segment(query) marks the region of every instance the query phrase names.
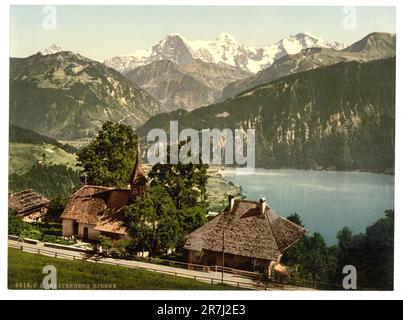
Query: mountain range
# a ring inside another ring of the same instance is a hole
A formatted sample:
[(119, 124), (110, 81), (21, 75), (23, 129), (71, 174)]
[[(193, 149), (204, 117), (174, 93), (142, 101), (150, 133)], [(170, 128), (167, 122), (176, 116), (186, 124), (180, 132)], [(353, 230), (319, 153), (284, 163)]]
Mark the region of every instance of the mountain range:
[(158, 102), (145, 91), (137, 87), (121, 74), (115, 70), (101, 63), (67, 51), (44, 55), (39, 53), (26, 58), (10, 58), (10, 123), (59, 140), (75, 140), (93, 137), (105, 121), (109, 120), (117, 122), (122, 122), (136, 127), (142, 124), (150, 117), (165, 110)]
[(198, 59), (189, 64), (179, 64), (175, 63), (170, 60), (161, 60), (155, 61), (147, 65), (138, 67), (123, 74), (136, 85), (144, 89), (159, 101), (164, 108), (170, 111), (180, 108), (188, 110), (192, 110), (205, 105), (211, 104), (221, 97), (223, 88), (227, 86), (230, 82), (246, 78), (252, 75), (251, 73), (221, 62), (217, 64), (205, 62)]
[(170, 60), (178, 64), (189, 64), (197, 60), (216, 64), (221, 62), (249, 72), (255, 73), (269, 66), (276, 60), (286, 55), (298, 53), (303, 49), (314, 47), (318, 47), (339, 49), (343, 49), (346, 45), (336, 42), (329, 42), (316, 37), (309, 33), (299, 33), (280, 40), (274, 44), (260, 47), (256, 46), (247, 46), (241, 43), (228, 33), (223, 32), (216, 39), (207, 41), (205, 40), (197, 40), (191, 41), (178, 34), (171, 34), (162, 39), (152, 46), (144, 49), (138, 50), (132, 54), (121, 56), (116, 56), (104, 61), (106, 65), (115, 69), (123, 73), (127, 72), (139, 66), (147, 65), (153, 62), (161, 60)]
[(277, 60), (269, 67), (260, 71), (253, 76), (230, 83), (223, 90), (221, 100), (232, 97), (241, 92), (269, 81), (273, 80), (295, 73), (343, 62), (354, 61), (363, 62), (395, 56), (396, 52), (396, 35), (387, 33), (372, 33), (342, 50), (337, 50), (333, 48), (314, 48), (304, 49), (299, 53), (291, 55), (287, 55)]
[[(207, 128), (256, 129), (257, 167), (287, 167), (384, 171), (393, 169), (394, 141), (394, 86), (396, 39), (395, 34), (373, 33), (348, 46), (317, 40), (318, 47), (309, 47), (316, 38), (306, 34), (300, 34), (279, 41), (273, 60), (268, 59), (268, 48), (260, 57), (240, 59), (238, 54), (252, 51), (241, 45), (234, 50), (236, 41), (226, 33), (213, 41), (201, 42), (189, 49), (189, 43), (179, 36), (169, 36), (151, 49), (152, 54), (125, 66), (114, 65), (120, 72), (102, 63), (63, 49), (55, 45), (28, 58), (10, 58), (10, 123), (49, 137), (76, 145), (95, 136), (103, 122), (110, 120), (131, 125), (144, 140), (147, 130), (154, 128), (166, 128), (170, 120), (178, 120), (181, 127), (199, 129)], [(208, 50), (216, 47), (222, 43), (220, 59)], [(257, 62), (259, 71), (253, 75), (248, 67)], [(200, 50), (206, 44), (207, 50)], [(201, 51), (205, 53), (200, 60)]]
[(227, 101), (196, 109), (190, 112), (179, 110), (154, 116), (136, 131), (144, 142), (149, 129), (161, 128), (169, 132), (169, 121), (174, 120), (179, 122), (180, 129), (191, 128), (199, 131), (207, 128), (228, 129), (255, 129), (256, 141), (256, 166), (270, 168), (288, 168), (354, 170), (367, 170), (377, 172), (393, 171), (394, 163), (395, 80), (395, 58), (388, 58), (362, 63), (356, 61), (344, 62), (294, 74), (269, 82), (248, 90)]
[(51, 46), (40, 51), (41, 54), (44, 55), (48, 55), (58, 53), (64, 51), (62, 48), (62, 47), (55, 45), (57, 44), (52, 44)]
[[(261, 84), (287, 75), (341, 62), (354, 61), (364, 62), (394, 56), (396, 47), (396, 35), (384, 33), (373, 33), (346, 48), (342, 44), (327, 42), (306, 33), (301, 33), (281, 40), (275, 44), (259, 50), (264, 53), (259, 59), (259, 68), (264, 68), (255, 74), (245, 71), (246, 67), (256, 63), (257, 56), (248, 56), (247, 52), (252, 52), (251, 48), (247, 49), (231, 36), (225, 33), (213, 41), (189, 41), (178, 35), (171, 35), (166, 37), (149, 50), (149, 56), (143, 56), (139, 53), (121, 59), (118, 57), (104, 62), (119, 70), (135, 84), (148, 92), (157, 99), (167, 110), (171, 111), (180, 108), (191, 110), (232, 97), (243, 91)], [(218, 48), (222, 49), (219, 54), (214, 50)], [(244, 64), (240, 65), (237, 61), (243, 60)], [(202, 47), (204, 55), (199, 54)], [(130, 68), (143, 63), (148, 64)]]

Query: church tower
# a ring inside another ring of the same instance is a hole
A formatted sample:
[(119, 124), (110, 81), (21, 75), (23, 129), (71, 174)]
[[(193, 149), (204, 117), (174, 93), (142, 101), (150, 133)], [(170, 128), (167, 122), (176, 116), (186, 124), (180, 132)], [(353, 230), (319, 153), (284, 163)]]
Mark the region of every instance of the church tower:
[(146, 187), (148, 181), (143, 172), (141, 166), (140, 161), (141, 155), (139, 147), (139, 144), (137, 144), (137, 153), (135, 165), (132, 173), (130, 179), (130, 185), (131, 189), (130, 200), (131, 202), (144, 195)]

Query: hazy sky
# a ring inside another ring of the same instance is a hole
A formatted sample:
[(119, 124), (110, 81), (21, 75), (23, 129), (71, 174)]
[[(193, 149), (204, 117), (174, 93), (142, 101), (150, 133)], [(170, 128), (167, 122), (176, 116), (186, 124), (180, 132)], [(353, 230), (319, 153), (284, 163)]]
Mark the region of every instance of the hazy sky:
[[(49, 14), (43, 13), (44, 6), (11, 6), (10, 55), (14, 57), (25, 57), (37, 52), (54, 43), (64, 49), (73, 51), (94, 59), (101, 60), (114, 56), (127, 54), (152, 45), (169, 33), (178, 33), (190, 40), (202, 39), (206, 40), (215, 38), (222, 32), (228, 32), (245, 45), (264, 46), (275, 42), (289, 35), (308, 31), (325, 40), (333, 40), (349, 44), (358, 40), (372, 31), (395, 32), (395, 7), (356, 7), (357, 17), (356, 29), (345, 29), (343, 7), (252, 7), (238, 6), (226, 7), (194, 6), (190, 7), (168, 6), (56, 6), (56, 20), (48, 20)], [(53, 27), (52, 21), (56, 21), (55, 29), (43, 28), (44, 22)]]

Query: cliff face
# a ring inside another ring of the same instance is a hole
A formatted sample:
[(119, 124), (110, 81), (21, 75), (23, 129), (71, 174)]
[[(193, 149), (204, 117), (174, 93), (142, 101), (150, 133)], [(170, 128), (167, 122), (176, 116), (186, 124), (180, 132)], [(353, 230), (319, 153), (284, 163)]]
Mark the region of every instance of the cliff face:
[(205, 128), (256, 129), (256, 167), (282, 168), (280, 167), (350, 170), (366, 170), (378, 172), (393, 169), (394, 161), (395, 84), (395, 57), (365, 63), (353, 62), (341, 63), (300, 73), (269, 82), (244, 92), (233, 99), (198, 109), (191, 112), (178, 111), (153, 117), (137, 131), (144, 137), (151, 128), (168, 128), (170, 120), (178, 120), (181, 128), (193, 128), (199, 130)]
[(223, 63), (214, 64), (196, 60), (189, 64), (177, 64), (169, 60), (159, 60), (145, 66), (138, 67), (126, 73), (126, 77), (131, 80), (134, 84), (142, 88), (148, 92), (159, 101), (164, 108), (170, 111), (180, 108), (190, 110), (213, 103), (222, 95), (223, 88), (231, 82), (251, 76), (251, 73)]

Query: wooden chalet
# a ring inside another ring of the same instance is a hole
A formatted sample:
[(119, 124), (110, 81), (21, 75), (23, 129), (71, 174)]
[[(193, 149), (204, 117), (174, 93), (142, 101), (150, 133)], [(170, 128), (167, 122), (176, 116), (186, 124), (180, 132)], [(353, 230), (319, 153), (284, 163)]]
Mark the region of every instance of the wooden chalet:
[(298, 225), (293, 223), (277, 214), (266, 202), (264, 198), (258, 202), (247, 200), (236, 200), (229, 196), (229, 204), (223, 212), (210, 221), (188, 235), (184, 246), (188, 251), (188, 257), (189, 263), (215, 266), (222, 266), (224, 253), (224, 266), (237, 269), (264, 272), (270, 276), (273, 269), (281, 270), (280, 260), (284, 252), (306, 234), (307, 230)]
[(136, 163), (129, 181), (130, 185), (130, 189), (123, 189), (92, 185), (85, 185), (73, 194), (69, 202), (61, 216), (62, 220), (62, 232), (63, 236), (68, 237), (75, 236), (84, 240), (98, 241), (101, 234), (113, 239), (120, 239), (127, 236), (127, 231), (124, 225), (123, 216), (123, 208), (137, 199), (143, 196), (146, 188), (147, 180), (141, 168), (139, 156), (137, 156)]
[(28, 189), (23, 191), (15, 193), (9, 194), (9, 207), (15, 211), (24, 221), (40, 221), (43, 216), (47, 213), (48, 207), (50, 200), (43, 195), (32, 190), (32, 189)]

